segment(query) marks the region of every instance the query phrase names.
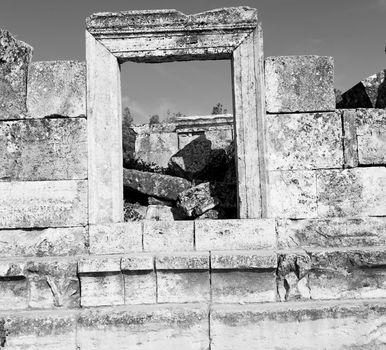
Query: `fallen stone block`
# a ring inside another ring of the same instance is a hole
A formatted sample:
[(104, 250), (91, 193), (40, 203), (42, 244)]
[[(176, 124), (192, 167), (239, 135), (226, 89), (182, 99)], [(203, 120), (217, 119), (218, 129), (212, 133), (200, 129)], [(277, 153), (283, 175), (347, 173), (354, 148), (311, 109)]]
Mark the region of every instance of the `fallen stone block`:
[(317, 216), (316, 179), (316, 175), (314, 171), (305, 171), (270, 171), (268, 175), (268, 217), (284, 217), (297, 219), (304, 218), (312, 218)]
[(200, 302), (208, 302), (210, 298), (209, 260), (209, 253), (203, 253), (193, 252), (191, 253), (179, 253), (164, 255), (157, 255), (155, 262), (157, 273), (157, 295), (159, 303), (177, 303)]
[(143, 236), (144, 251), (186, 251), (193, 250), (194, 222), (192, 221), (153, 221), (146, 220), (144, 223), (144, 238)]
[(171, 200), (176, 200), (178, 195), (178, 194), (191, 187), (191, 183), (183, 178), (160, 174), (140, 171), (131, 169), (123, 169), (123, 185), (128, 188), (150, 196), (158, 197), (162, 199)]
[(291, 303), (244, 305), (214, 305), (210, 313), (211, 337), (211, 350), (228, 350), (241, 349), (246, 350), (261, 349), (272, 350), (284, 347), (291, 350), (304, 349), (316, 350), (321, 349), (345, 349), (362, 347), (363, 348), (380, 348), (385, 347), (386, 323), (386, 307), (385, 302), (378, 300), (373, 302), (367, 301), (332, 301), (318, 302), (314, 301)]
[(126, 253), (138, 251), (142, 251), (142, 223), (138, 222), (128, 222), (124, 223), (120, 223), (101, 225), (89, 225), (90, 249), (91, 254), (107, 254)]
[(226, 219), (227, 217), (225, 210), (222, 208), (218, 208), (214, 209), (211, 209), (207, 211), (198, 217), (197, 216), (197, 220), (205, 220), (222, 219)]
[(277, 267), (277, 260), (276, 253), (251, 251), (239, 252), (225, 252), (211, 251), (211, 275), (212, 299), (214, 303), (240, 303), (263, 302), (272, 302), (276, 300), (276, 276), (275, 271)]
[(318, 170), (317, 174), (318, 194), (317, 192), (318, 202), (317, 209), (318, 215), (323, 217), (336, 216), (356, 216), (360, 215), (365, 216), (382, 216), (386, 215), (386, 168), (382, 167), (372, 167), (370, 168), (358, 168), (342, 170)]
[(42, 61), (40, 62), (34, 62), (30, 65), (28, 77), (28, 82), (27, 105), (30, 116), (34, 118), (42, 118), (47, 116), (56, 115), (71, 117), (86, 116), (86, 66), (84, 62), (72, 61)]
[(9, 119), (20, 119), (25, 118), (27, 109), (26, 105), (27, 95), (27, 75), (28, 67), (32, 58), (32, 54), (33, 48), (29, 45), (16, 39), (6, 30), (0, 29), (0, 104), (0, 119), (6, 120)]
[(218, 250), (252, 250), (276, 247), (276, 242), (275, 221), (272, 219), (245, 219), (241, 220), (202, 220), (194, 222), (195, 227), (196, 249), (205, 251)]
[(152, 255), (146, 254), (137, 254), (135, 255), (128, 255), (122, 258), (121, 263), (121, 269), (123, 273), (124, 285), (124, 300), (125, 304), (155, 304), (157, 301), (157, 287), (156, 276), (154, 268), (154, 259)]
[(386, 96), (385, 75), (385, 71), (383, 70), (361, 81), (357, 84), (342, 94), (342, 100), (337, 104), (337, 108), (347, 109), (348, 108), (386, 108)]
[(315, 113), (285, 114), (267, 115), (266, 119), (267, 139), (267, 170), (299, 170), (323, 168), (342, 168), (343, 164), (342, 129), (341, 113), (332, 113)]
[(77, 119), (39, 119), (12, 121), (0, 123), (0, 179), (4, 181), (23, 180), (66, 180), (87, 179), (87, 123), (85, 118)]
[(224, 165), (226, 161), (226, 157), (225, 150), (221, 149), (213, 149), (212, 142), (205, 137), (205, 135), (202, 135), (192, 141), (172, 156), (169, 162), (169, 167), (174, 174), (190, 180), (197, 179), (204, 179), (208, 180), (221, 178), (221, 175), (224, 171)]
[(266, 109), (268, 113), (318, 112), (335, 110), (334, 79), (334, 63), (332, 57), (312, 56), (279, 56), (265, 58)]

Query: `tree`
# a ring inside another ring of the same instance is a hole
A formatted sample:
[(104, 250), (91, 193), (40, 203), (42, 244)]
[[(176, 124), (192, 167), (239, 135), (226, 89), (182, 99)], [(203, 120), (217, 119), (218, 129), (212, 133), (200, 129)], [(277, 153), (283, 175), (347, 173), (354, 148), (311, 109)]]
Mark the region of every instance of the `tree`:
[(223, 109), (223, 105), (221, 103), (217, 103), (217, 105), (213, 106), (212, 111), (212, 115), (225, 114), (227, 113), (227, 109)]
[(122, 137), (123, 159), (123, 163), (124, 167), (128, 167), (131, 159), (133, 159), (135, 151), (135, 142), (136, 134), (132, 128), (133, 120), (129, 107), (125, 107), (122, 113)]
[(130, 111), (129, 107), (125, 107), (123, 110), (122, 119), (123, 125), (126, 125), (131, 126), (133, 123), (133, 118)]
[(186, 116), (180, 112), (174, 113), (176, 112), (172, 112), (168, 109), (166, 113), (166, 122), (169, 123), (174, 123), (178, 120), (176, 119), (179, 118)]
[(152, 115), (149, 120), (149, 125), (159, 124), (160, 122), (160, 118), (158, 114), (154, 114), (156, 115)]

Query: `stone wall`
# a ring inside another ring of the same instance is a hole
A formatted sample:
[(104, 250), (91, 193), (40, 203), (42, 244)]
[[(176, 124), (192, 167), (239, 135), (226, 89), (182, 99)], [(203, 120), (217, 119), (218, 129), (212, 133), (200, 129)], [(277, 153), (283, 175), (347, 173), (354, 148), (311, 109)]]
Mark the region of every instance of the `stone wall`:
[[(0, 57), (14, 57), (10, 52), (17, 53), (18, 60), (2, 63), (0, 91), (8, 96), (0, 114), (0, 345), (10, 349), (121, 349), (123, 344), (136, 349), (175, 348), (202, 349), (308, 348), (312, 349), (381, 348), (385, 347), (386, 253), (386, 228), (385, 111), (380, 109), (358, 109), (336, 110), (333, 92), (333, 62), (331, 58), (311, 56), (267, 58), (265, 70), (266, 108), (265, 125), (268, 184), (268, 218), (235, 220), (149, 220), (92, 225), (88, 218), (86, 84), (85, 63), (64, 61), (31, 63), (32, 48), (1, 31)], [(164, 167), (173, 155), (204, 134), (216, 150), (229, 147), (233, 139), (232, 115), (212, 117), (191, 117), (169, 125), (135, 127), (135, 157), (146, 163)], [(14, 67), (11, 74), (5, 64)]]

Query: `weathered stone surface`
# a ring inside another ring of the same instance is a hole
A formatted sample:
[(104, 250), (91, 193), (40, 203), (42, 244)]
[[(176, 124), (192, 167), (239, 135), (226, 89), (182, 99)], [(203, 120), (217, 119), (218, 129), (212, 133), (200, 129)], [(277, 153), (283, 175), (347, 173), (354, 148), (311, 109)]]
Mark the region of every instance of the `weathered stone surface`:
[(328, 299), (351, 298), (378, 298), (386, 296), (386, 282), (385, 284), (386, 272), (384, 266), (386, 262), (386, 251), (374, 249), (361, 250), (346, 250), (324, 251), (309, 251), (308, 253), (311, 259), (312, 267), (308, 277), (310, 293), (312, 299)]
[(119, 272), (89, 273), (80, 275), (81, 293), (81, 307), (109, 305), (120, 305), (124, 304), (124, 290), (123, 277), (119, 270)]
[(197, 220), (205, 220), (222, 219), (226, 219), (226, 213), (224, 209), (220, 208), (215, 208), (217, 209), (211, 209), (207, 211), (198, 217)]
[(45, 311), (35, 311), (23, 311), (8, 313), (4, 313), (0, 314), (0, 325), (2, 320), (4, 321), (5, 337), (5, 347), (9, 349), (54, 350), (67, 350), (76, 348), (76, 316), (74, 312), (65, 310)]
[(299, 220), (278, 220), (276, 230), (278, 234), (278, 249), (288, 249), (300, 247), (346, 247), (386, 245), (386, 218), (367, 218), (341, 218), (321, 219)]
[(190, 180), (197, 179), (216, 179), (223, 168), (226, 159), (225, 156), (225, 150), (221, 149), (214, 149), (212, 142), (205, 137), (205, 135), (201, 135), (193, 140), (171, 157), (169, 164), (169, 168), (177, 175)]
[(49, 261), (38, 260), (27, 262), (25, 266), (25, 273), (27, 274), (29, 283), (29, 306), (33, 308), (46, 308), (59, 307), (72, 308), (79, 307), (80, 297), (80, 287), (77, 275), (77, 263), (63, 260), (57, 260)]
[(148, 254), (135, 254), (123, 257), (121, 261), (121, 269), (123, 273), (124, 283), (124, 294), (125, 304), (153, 304), (157, 302), (156, 297), (156, 277), (154, 269), (154, 259), (152, 255)]
[(343, 164), (342, 131), (342, 125), (340, 113), (303, 113), (301, 114), (289, 114), (267, 115), (266, 121), (267, 133), (267, 157), (268, 163), (267, 168), (270, 170), (287, 170), (325, 168), (341, 168)]
[(167, 206), (159, 205), (149, 205), (147, 209), (146, 216), (146, 220), (165, 221), (173, 221), (174, 219), (173, 212), (173, 208)]
[(211, 114), (213, 115), (199, 116), (185, 116), (176, 118), (176, 129), (178, 133), (182, 136), (185, 134), (191, 135), (202, 132), (210, 131), (229, 130), (233, 129), (233, 122), (234, 122), (232, 114)]
[(272, 113), (301, 112), (324, 111), (330, 111), (335, 110), (334, 79), (334, 63), (332, 57), (312, 56), (281, 56), (277, 57), (269, 57), (265, 59), (266, 104), (267, 112)]
[(32, 47), (25, 43), (16, 39), (6, 30), (1, 29), (0, 32), (0, 90), (0, 119), (11, 119), (24, 118), (26, 111), (27, 85), (27, 73), (28, 67), (32, 58)]
[(82, 258), (78, 263), (78, 272), (83, 274), (88, 273), (98, 273), (113, 272), (117, 272), (121, 270), (121, 258), (118, 256), (101, 256), (97, 257)]
[(77, 344), (82, 349), (98, 350), (102, 348), (114, 350), (122, 349), (122, 344), (129, 348), (146, 349), (174, 349), (203, 350), (208, 349), (209, 343), (208, 316), (209, 312), (206, 306), (196, 304), (194, 305), (179, 305), (131, 306), (108, 308), (103, 308), (82, 311), (78, 321)]
[(317, 171), (318, 197), (318, 216), (355, 216), (360, 215), (381, 216), (386, 215), (386, 169), (382, 167), (372, 167), (370, 168), (359, 168), (343, 170), (323, 170)]
[(386, 333), (385, 320), (385, 303), (378, 300), (373, 302), (364, 301), (346, 302), (318, 302), (288, 303), (248, 305), (215, 305), (211, 313), (211, 350), (220, 350), (243, 349), (247, 350), (258, 349), (275, 349), (284, 348), (293, 350), (302, 349), (328, 349), (383, 348), (386, 344), (385, 337)]
[(0, 230), (0, 253), (2, 257), (11, 256), (71, 256), (80, 254), (84, 254), (88, 252), (88, 238), (86, 229), (83, 227), (71, 227), (67, 228), (51, 228), (40, 230)]
[(269, 171), (268, 194), (268, 217), (284, 217), (300, 219), (301, 218), (309, 218), (316, 217), (317, 215), (316, 190), (316, 175), (314, 171)]
[(172, 201), (163, 200), (158, 198), (152, 197), (148, 197), (148, 204), (151, 205), (160, 205), (172, 207), (174, 204), (174, 202)]
[(0, 310), (23, 309), (28, 308), (28, 298), (29, 294), (28, 285), (28, 281), (25, 277), (21, 276), (15, 276), (14, 278), (10, 277), (0, 277)]
[(83, 179), (87, 178), (87, 126), (86, 119), (35, 119), (29, 120), (4, 122), (0, 124), (0, 179), (8, 181), (15, 180), (58, 180)]
[(168, 200), (176, 200), (179, 193), (191, 187), (191, 183), (184, 179), (172, 176), (129, 169), (124, 169), (123, 185), (128, 188), (135, 190), (148, 195), (162, 198)]
[(90, 249), (91, 254), (104, 254), (127, 253), (135, 251), (142, 251), (142, 223), (138, 222), (128, 222), (124, 223), (120, 223), (101, 225), (89, 225)]
[[(358, 146), (358, 158), (359, 164), (367, 165), (386, 164), (386, 110), (377, 109), (372, 109), (368, 110), (364, 109), (360, 109), (355, 112), (356, 132)], [(385, 92), (385, 103), (386, 101), (386, 90)]]
[(265, 80), (266, 94), (267, 112), (272, 113), (302, 112), (325, 111), (331, 111), (335, 109), (334, 80), (334, 61), (332, 57), (312, 56), (280, 56), (278, 57), (267, 57), (265, 60)]
[(139, 204), (140, 203), (131, 203), (125, 200), (124, 205), (124, 221), (127, 222), (140, 221), (146, 218), (147, 206)]
[(182, 208), (185, 213), (188, 217), (194, 217), (198, 216), (215, 207), (220, 204), (220, 200), (217, 197), (213, 192), (213, 187), (210, 182), (205, 182), (182, 192), (178, 196), (178, 206)]
[(63, 226), (78, 226), (87, 224), (87, 181), (36, 181), (32, 182), (24, 182), (0, 183), (0, 228), (11, 228)]
[(344, 167), (349, 168), (358, 167), (358, 142), (357, 135), (356, 114), (356, 110), (340, 110), (342, 120), (343, 132), (343, 139), (344, 161)]
[(244, 219), (242, 220), (209, 220), (195, 221), (195, 238), (197, 250), (251, 250), (265, 248), (276, 248), (276, 242), (275, 221), (272, 219)]
[(157, 289), (158, 302), (174, 302), (178, 303), (189, 302), (201, 302), (208, 301), (210, 296), (209, 269), (209, 256), (208, 252), (204, 253), (193, 252), (191, 253), (184, 253), (164, 254), (156, 256), (157, 284)]
[(72, 117), (82, 116), (86, 115), (86, 66), (84, 62), (72, 61), (43, 61), (41, 62), (34, 62), (30, 65), (28, 77), (28, 82), (27, 105), (29, 114), (34, 118), (41, 118), (52, 115), (58, 115)]
[(134, 157), (144, 163), (152, 167), (167, 168), (170, 159), (178, 150), (178, 135), (174, 132), (164, 132), (162, 133), (144, 133), (136, 135), (135, 144), (135, 152)]
[(144, 221), (144, 236), (143, 240), (144, 244), (144, 251), (186, 251), (193, 250), (194, 221)]
[(221, 269), (226, 269), (224, 270), (233, 269), (277, 269), (277, 257), (276, 253), (267, 251), (232, 251), (225, 252), (227, 251), (211, 251), (211, 268), (216, 270)]
[(337, 105), (338, 108), (386, 108), (386, 96), (385, 75), (385, 71), (383, 70), (361, 81), (357, 84), (342, 94), (342, 99)]

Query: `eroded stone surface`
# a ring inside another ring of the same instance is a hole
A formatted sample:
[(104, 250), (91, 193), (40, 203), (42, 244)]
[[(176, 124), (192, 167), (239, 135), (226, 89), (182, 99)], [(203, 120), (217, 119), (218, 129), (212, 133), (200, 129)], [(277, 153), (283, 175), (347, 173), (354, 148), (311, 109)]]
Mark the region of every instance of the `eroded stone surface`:
[(0, 29), (0, 101), (0, 119), (20, 119), (25, 117), (26, 111), (27, 87), (27, 73), (28, 67), (32, 58), (32, 47), (25, 43), (16, 39), (6, 30)]
[(272, 113), (301, 112), (324, 111), (331, 111), (335, 109), (335, 98), (333, 89), (334, 85), (334, 63), (332, 57), (312, 56), (281, 56), (277, 57), (268, 57), (265, 61), (266, 102), (267, 112)]
[(168, 200), (176, 200), (179, 193), (191, 187), (191, 183), (189, 181), (182, 178), (166, 175), (129, 169), (124, 169), (123, 185), (129, 188), (148, 195), (157, 197)]
[(29, 120), (4, 122), (0, 124), (0, 179), (5, 181), (20, 180), (59, 180), (82, 179), (87, 178), (87, 126), (86, 119), (37, 119)]
[(86, 66), (84, 62), (72, 61), (42, 61), (32, 63), (29, 68), (28, 83), (27, 105), (29, 114), (34, 118), (41, 118), (52, 115), (58, 115), (71, 117), (86, 116)]
[(342, 133), (341, 117), (339, 113), (305, 113), (300, 114), (287, 114), (267, 115), (266, 119), (267, 137), (267, 157), (269, 170), (281, 170), (327, 168), (341, 168), (343, 164)]
[(146, 216), (146, 220), (165, 221), (173, 221), (174, 219), (173, 212), (173, 208), (167, 206), (159, 205), (150, 205), (147, 207)]
[(196, 250), (251, 250), (265, 248), (276, 248), (276, 242), (275, 223), (273, 219), (247, 219), (243, 220), (209, 220), (195, 221)]
[(87, 224), (87, 181), (33, 181), (28, 182), (6, 182), (0, 183), (0, 228), (13, 228), (71, 226), (78, 226)]
[(359, 215), (382, 216), (386, 214), (386, 169), (383, 167), (372, 167), (370, 168), (359, 168), (343, 170), (323, 170), (317, 171), (318, 197), (318, 216), (354, 216)]
[(317, 217), (316, 179), (316, 175), (314, 171), (269, 171), (268, 194), (268, 217), (307, 218)]

